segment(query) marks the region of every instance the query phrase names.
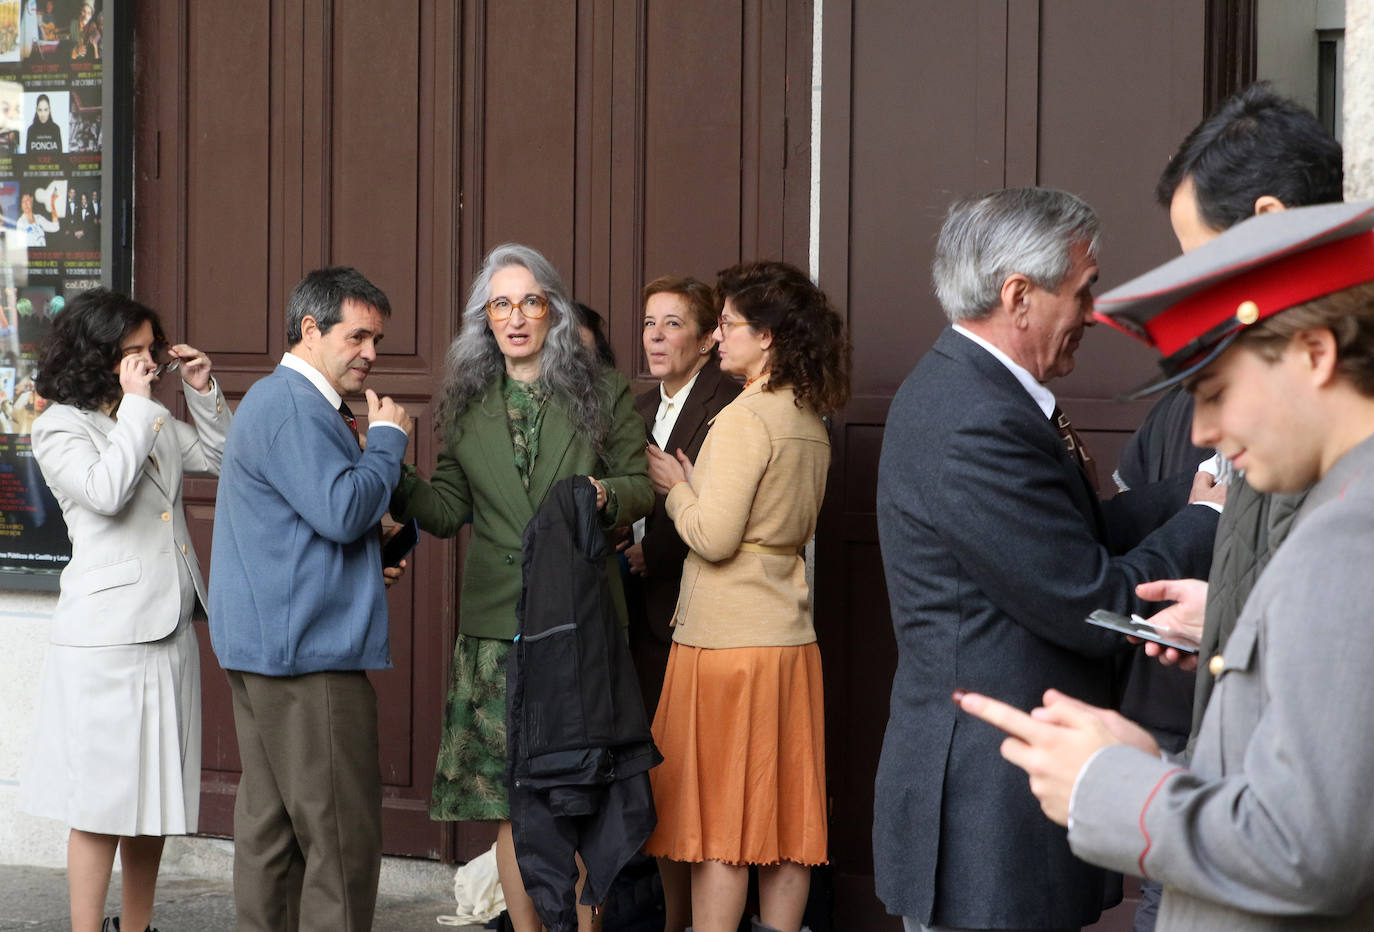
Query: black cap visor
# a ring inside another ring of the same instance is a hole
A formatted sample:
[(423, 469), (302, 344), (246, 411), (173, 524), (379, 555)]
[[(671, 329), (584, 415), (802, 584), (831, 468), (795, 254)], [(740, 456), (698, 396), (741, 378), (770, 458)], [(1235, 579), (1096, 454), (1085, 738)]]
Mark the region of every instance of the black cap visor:
[(1183, 381), (1200, 371), (1220, 356), (1246, 327), (1234, 318), (1228, 318), (1211, 331), (1198, 337), (1182, 349), (1171, 356), (1161, 360), (1160, 365), (1162, 375), (1154, 377), (1139, 387), (1116, 396), (1118, 402), (1130, 402), (1165, 390)]

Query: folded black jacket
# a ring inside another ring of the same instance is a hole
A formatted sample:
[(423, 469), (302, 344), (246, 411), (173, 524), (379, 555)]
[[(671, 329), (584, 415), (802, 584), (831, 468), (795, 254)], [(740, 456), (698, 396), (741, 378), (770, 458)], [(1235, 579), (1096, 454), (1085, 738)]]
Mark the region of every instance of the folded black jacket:
[(549, 932), (570, 932), (576, 928), (574, 888), (578, 876), (573, 852), (580, 853), (588, 874), (581, 902), (600, 904), (620, 869), (643, 845), (657, 824), (647, 770), (663, 760), (654, 745), (630, 654), (605, 576), (606, 538), (597, 514), (595, 489), (585, 476), (571, 476), (556, 483), (523, 535), (523, 584), (517, 611), (518, 632), (507, 666), (507, 775), (515, 851), (525, 886)]

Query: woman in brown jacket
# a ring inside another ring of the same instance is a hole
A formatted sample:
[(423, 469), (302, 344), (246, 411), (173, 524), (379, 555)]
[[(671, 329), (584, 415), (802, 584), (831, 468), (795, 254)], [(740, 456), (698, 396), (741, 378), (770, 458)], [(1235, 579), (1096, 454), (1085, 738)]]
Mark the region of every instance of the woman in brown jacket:
[(651, 773), (660, 823), (645, 849), (652, 855), (692, 863), (692, 916), (697, 932), (733, 931), (743, 913), (749, 865), (759, 865), (760, 911), (754, 929), (793, 932), (800, 927), (813, 866), (826, 861), (823, 707), (820, 656), (813, 627), (802, 550), (814, 534), (829, 462), (829, 442), (822, 416), (836, 411), (848, 399), (849, 349), (840, 318), (826, 298), (799, 270), (777, 261), (739, 265), (720, 274), (716, 295), (724, 304), (716, 332), (721, 370), (748, 379), (740, 396), (717, 415), (695, 466), (685, 457), (650, 449), (650, 475), (679, 534), (689, 547), (674, 621), (674, 643), (652, 730), (666, 761)]
[[(664, 277), (652, 281), (643, 289), (644, 311), (642, 340), (650, 373), (661, 383), (636, 396), (635, 404), (652, 444), (673, 456), (680, 450), (689, 459), (697, 458), (713, 418), (740, 393), (740, 383), (720, 370), (713, 336), (719, 315), (711, 287), (691, 277)], [(644, 609), (642, 619), (631, 613), (630, 644), (648, 712), (653, 715), (662, 686), (672, 636), (671, 621), (676, 608), (683, 565), (689, 551), (667, 514), (665, 494), (657, 494), (651, 514), (634, 525), (634, 542), (624, 549), (631, 573), (639, 577)]]

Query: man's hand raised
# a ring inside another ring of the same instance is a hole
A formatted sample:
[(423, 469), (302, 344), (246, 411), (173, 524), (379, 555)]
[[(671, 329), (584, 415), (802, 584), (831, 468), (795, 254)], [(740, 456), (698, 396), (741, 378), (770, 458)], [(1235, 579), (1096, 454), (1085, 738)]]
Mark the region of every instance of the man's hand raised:
[(403, 407), (387, 396), (379, 398), (375, 391), (366, 388), (365, 395), (368, 406), (368, 424), (382, 421), (391, 423), (404, 429), (408, 437), (413, 436), (414, 423), (412, 418), (408, 417)]

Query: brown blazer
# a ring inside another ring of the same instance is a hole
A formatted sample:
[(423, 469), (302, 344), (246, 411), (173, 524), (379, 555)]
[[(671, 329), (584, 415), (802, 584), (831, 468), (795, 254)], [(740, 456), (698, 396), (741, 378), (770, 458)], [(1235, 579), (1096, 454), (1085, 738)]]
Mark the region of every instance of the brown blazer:
[[(671, 643), (670, 623), (676, 606), (683, 563), (688, 551), (665, 511), (666, 496), (656, 495), (652, 510), (646, 519), (643, 547), (646, 573), (642, 580), (648, 628), (655, 638), (666, 645)], [(710, 420), (740, 393), (741, 386), (719, 369), (718, 360), (714, 354), (699, 373), (668, 439), (666, 451), (673, 454), (680, 449), (694, 462), (697, 457), (708, 432)], [(637, 396), (635, 405), (645, 422), (646, 432), (650, 437), (660, 401), (660, 389), (656, 386)]]
[[(630, 638), (632, 651), (648, 711), (652, 715), (661, 688), (672, 638), (671, 622), (678, 598), (682, 568), (688, 552), (665, 510), (666, 496), (656, 495), (652, 510), (647, 517), (642, 545), (647, 575), (630, 579), (631, 588), (638, 582), (642, 612), (632, 605), (630, 613)], [(713, 417), (739, 394), (741, 385), (719, 369), (718, 358), (713, 354), (698, 375), (668, 439), (668, 453), (681, 449), (692, 461), (697, 458)], [(646, 434), (650, 437), (660, 402), (660, 391), (658, 385), (636, 396), (635, 406), (645, 423)]]

